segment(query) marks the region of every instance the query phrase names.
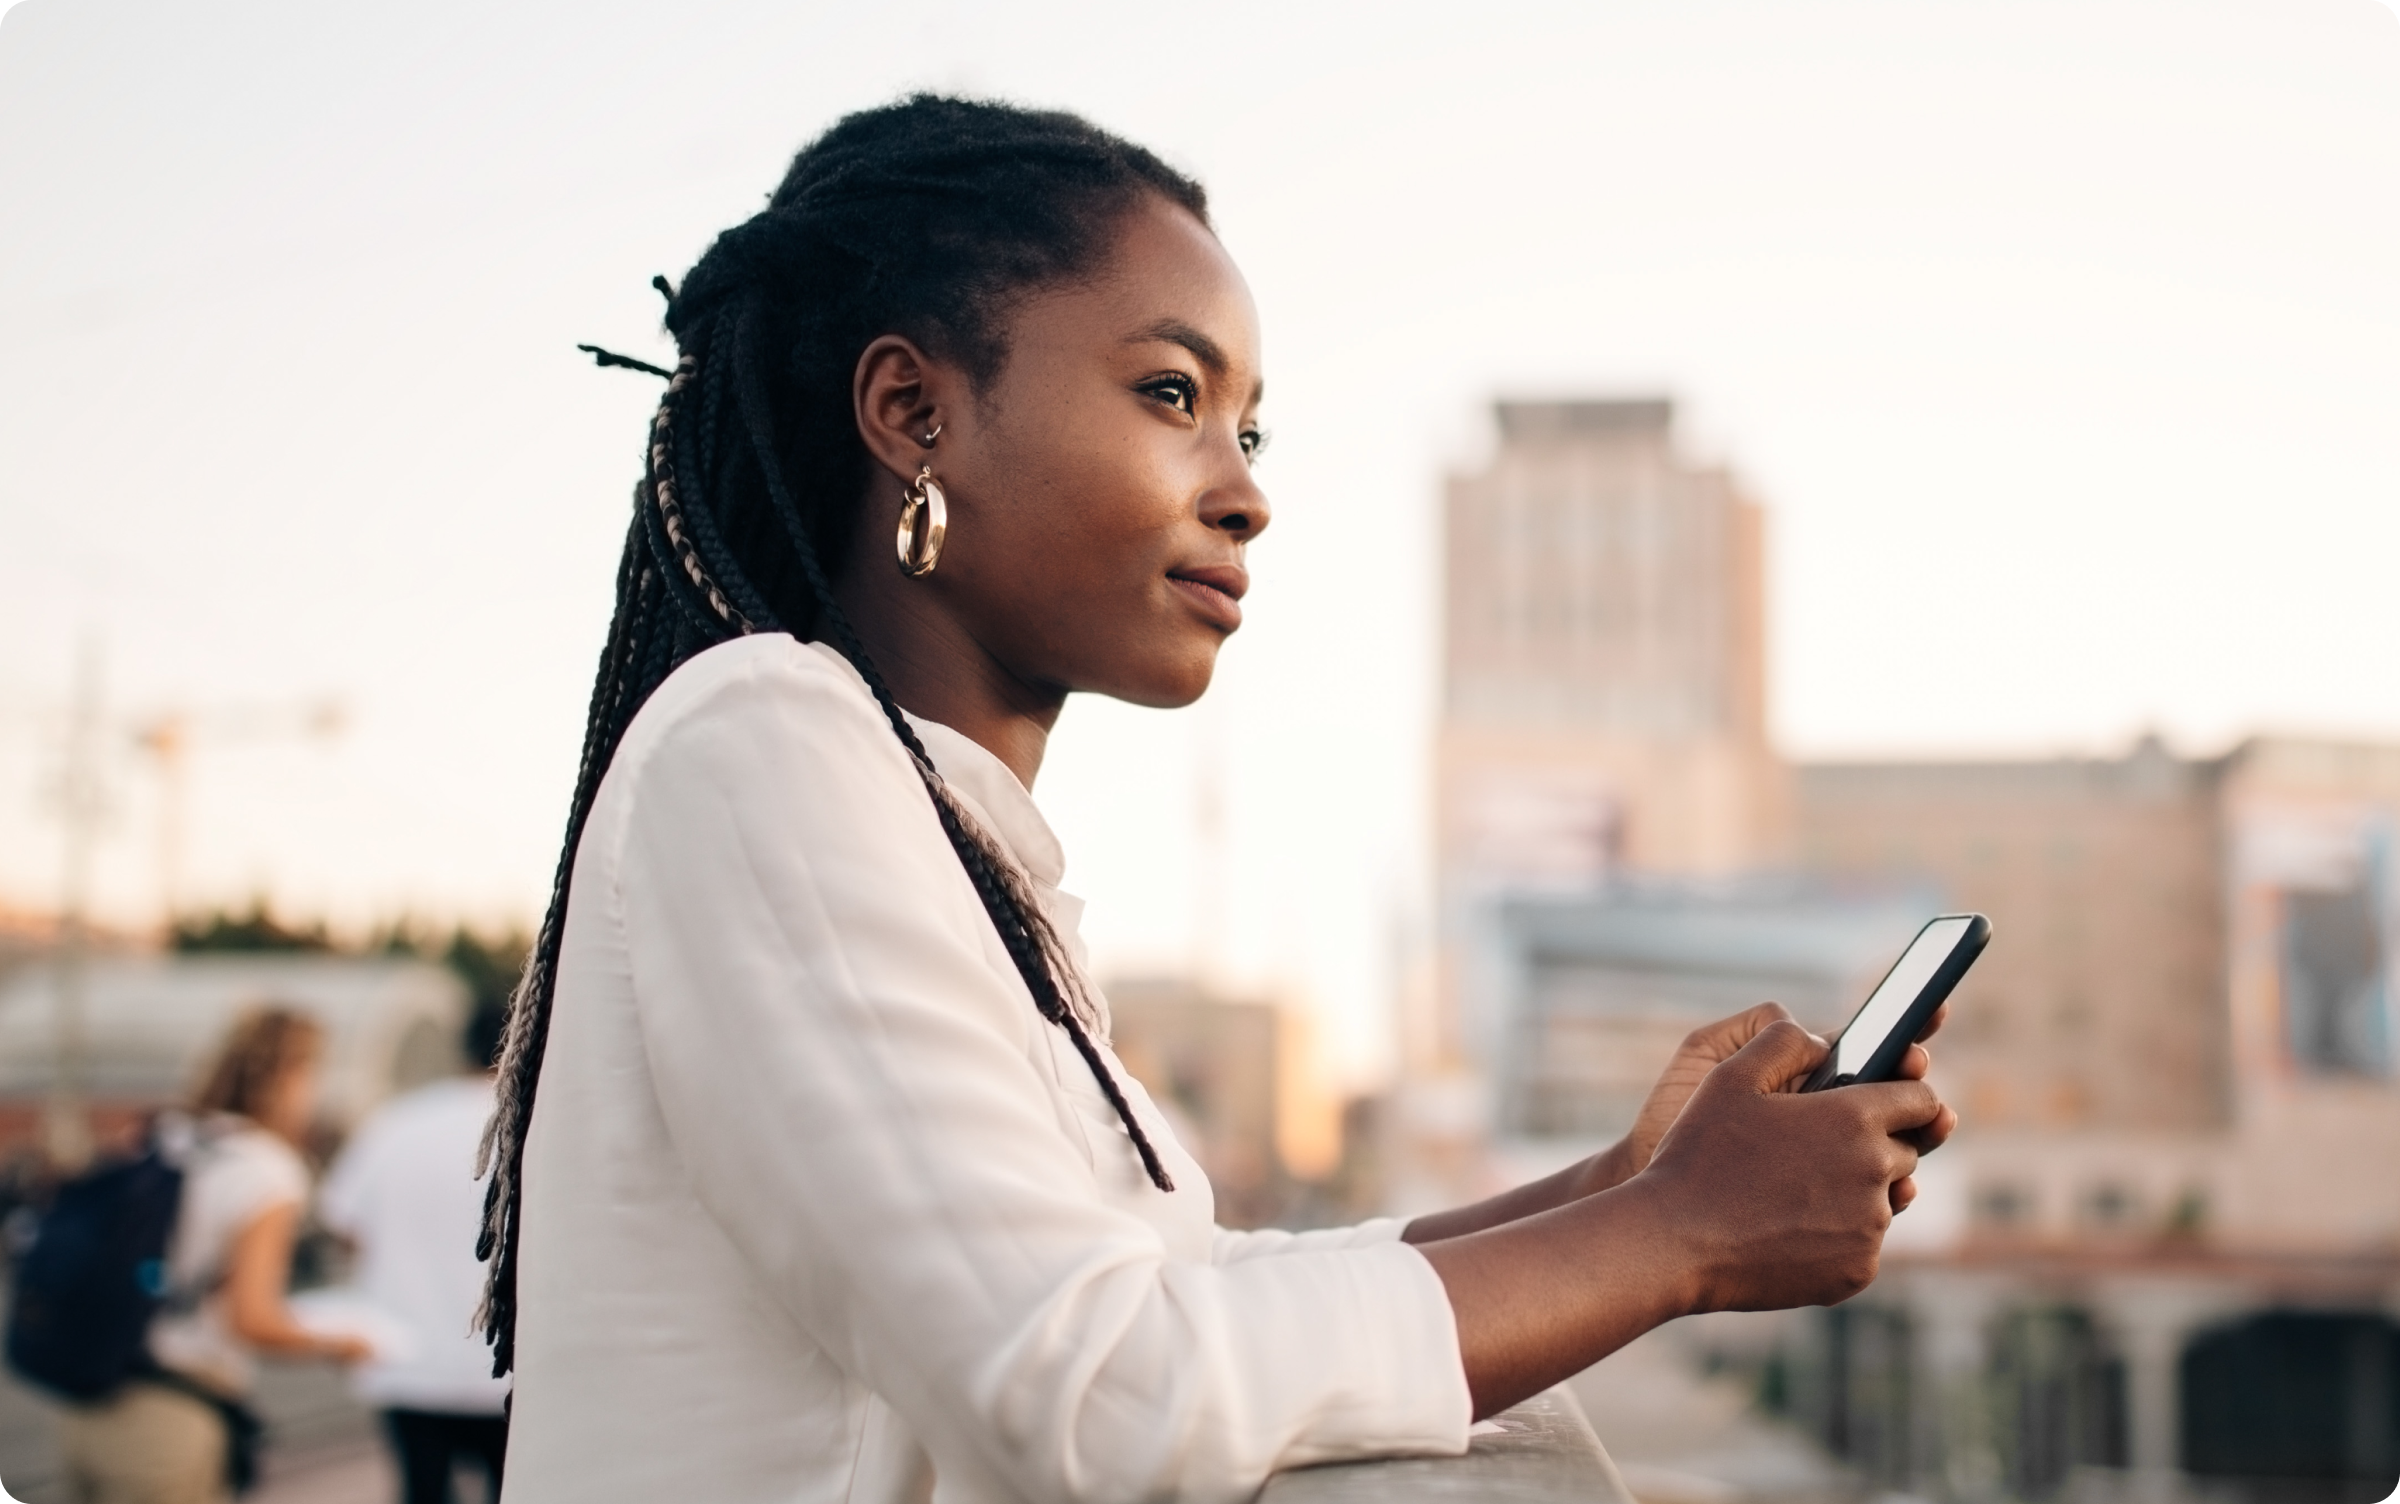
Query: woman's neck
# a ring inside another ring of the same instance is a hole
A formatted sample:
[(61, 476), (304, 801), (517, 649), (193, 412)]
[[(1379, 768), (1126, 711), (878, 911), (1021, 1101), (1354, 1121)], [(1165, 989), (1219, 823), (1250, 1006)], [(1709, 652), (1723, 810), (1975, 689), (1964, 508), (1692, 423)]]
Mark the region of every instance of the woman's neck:
[(835, 588), (836, 598), (898, 703), (912, 715), (944, 725), (993, 753), (1030, 792), (1046, 752), (1047, 738), (1064, 704), (1065, 690), (1029, 683), (1005, 668), (926, 592), (906, 589), (907, 580), (878, 577), (893, 572), (852, 569)]

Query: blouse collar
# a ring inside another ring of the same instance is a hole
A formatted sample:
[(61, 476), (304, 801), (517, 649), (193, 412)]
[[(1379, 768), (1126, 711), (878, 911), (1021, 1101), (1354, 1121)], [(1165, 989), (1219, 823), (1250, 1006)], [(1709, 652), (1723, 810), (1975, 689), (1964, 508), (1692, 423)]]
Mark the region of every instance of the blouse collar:
[[(1002, 760), (963, 734), (941, 724), (903, 711), (949, 789), (1000, 843), (1041, 889), (1056, 890), (1064, 879), (1064, 849), (1022, 783)], [(805, 645), (833, 659), (865, 691), (864, 682), (848, 659), (827, 643), (813, 642)]]
[(1065, 860), (1062, 846), (1029, 793), (1005, 763), (987, 749), (952, 728), (904, 712), (951, 791), (992, 831), (1026, 872), (1042, 888), (1056, 889), (1064, 879)]

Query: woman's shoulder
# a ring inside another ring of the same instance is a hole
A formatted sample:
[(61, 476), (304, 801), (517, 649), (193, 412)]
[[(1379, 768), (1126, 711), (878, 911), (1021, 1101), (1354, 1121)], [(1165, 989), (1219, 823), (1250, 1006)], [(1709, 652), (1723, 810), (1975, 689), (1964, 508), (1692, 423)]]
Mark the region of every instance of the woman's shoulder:
[(290, 1143), (250, 1120), (230, 1114), (218, 1114), (201, 1124), (196, 1150), (187, 1163), (187, 1175), (210, 1183), (236, 1200), (264, 1205), (306, 1199), (310, 1177), (306, 1161)]
[(857, 670), (834, 649), (777, 632), (746, 635), (709, 647), (677, 667), (652, 694), (628, 726), (617, 760), (642, 757), (686, 727), (727, 719), (770, 719), (797, 711), (814, 720), (880, 726), (882, 717)]
[(719, 704), (747, 699), (792, 696), (873, 706), (872, 698), (854, 667), (841, 654), (825, 644), (802, 641), (784, 632), (762, 632), (732, 638), (704, 649), (676, 667), (656, 688), (628, 727), (628, 738), (644, 723), (671, 722)]
[(907, 757), (855, 667), (828, 646), (762, 633), (713, 646), (679, 666), (658, 688), (633, 719), (607, 773), (594, 819), (604, 826), (658, 800), (680, 811), (694, 795), (761, 798), (771, 789), (794, 795), (809, 790), (825, 796), (805, 803), (923, 799)]

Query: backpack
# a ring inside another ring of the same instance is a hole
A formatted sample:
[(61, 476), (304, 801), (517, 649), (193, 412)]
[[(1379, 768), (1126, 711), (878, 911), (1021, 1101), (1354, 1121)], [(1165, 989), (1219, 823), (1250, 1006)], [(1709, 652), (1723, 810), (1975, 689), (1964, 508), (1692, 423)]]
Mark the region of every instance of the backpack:
[(97, 1168), (63, 1185), (39, 1223), (32, 1243), (16, 1267), (6, 1338), (6, 1361), (22, 1376), (71, 1400), (96, 1400), (132, 1378), (155, 1370), (147, 1348), (148, 1326), (168, 1293), (164, 1261), (181, 1199), (185, 1171), (165, 1147), (154, 1142), (141, 1156)]

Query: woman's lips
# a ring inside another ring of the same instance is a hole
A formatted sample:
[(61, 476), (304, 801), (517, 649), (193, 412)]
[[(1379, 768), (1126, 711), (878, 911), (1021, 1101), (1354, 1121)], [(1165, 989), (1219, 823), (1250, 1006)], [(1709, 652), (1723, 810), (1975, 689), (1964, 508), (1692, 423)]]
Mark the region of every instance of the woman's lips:
[(1248, 587), (1247, 573), (1236, 567), (1181, 570), (1168, 576), (1169, 582), (1183, 598), (1193, 603), (1207, 621), (1228, 632), (1238, 629), (1243, 619), (1238, 600)]

